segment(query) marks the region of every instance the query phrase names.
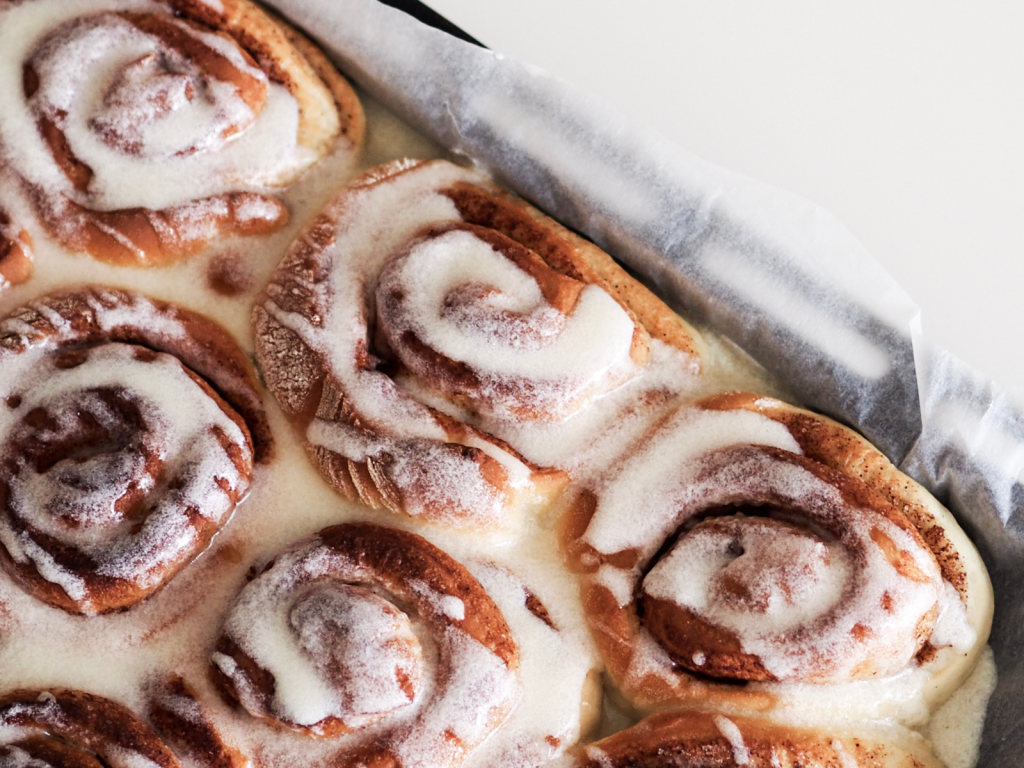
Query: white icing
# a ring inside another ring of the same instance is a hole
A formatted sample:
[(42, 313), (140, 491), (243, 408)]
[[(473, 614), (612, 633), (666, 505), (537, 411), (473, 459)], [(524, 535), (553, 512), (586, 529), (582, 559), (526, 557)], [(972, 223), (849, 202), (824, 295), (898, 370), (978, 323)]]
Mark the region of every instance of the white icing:
[[(228, 605), (234, 600), (250, 566), (267, 561), (285, 546), (327, 525), (375, 514), (339, 497), (321, 481), (286, 423), (271, 403), (271, 415), (278, 448), (274, 464), (260, 468), (251, 493), (212, 548), (151, 599), (127, 612), (82, 620), (38, 603), (0, 573), (0, 678), (11, 687), (67, 686), (110, 696), (141, 712), (146, 708), (145, 685), (158, 672), (175, 668), (200, 689), (202, 706), (225, 734), (246, 752), (278, 765), (326, 765), (338, 747), (334, 741), (311, 743), (257, 722), (225, 705), (208, 681), (208, 663)], [(0, 308), (4, 313), (49, 290), (95, 281), (130, 286), (218, 317), (247, 350), (252, 346), (249, 316), (255, 294), (299, 228), (354, 170), (349, 161), (337, 157), (323, 174), (306, 178), (284, 198), (293, 213), (293, 225), (279, 236), (246, 244), (247, 268), (252, 268), (253, 286), (239, 298), (227, 299), (206, 288), (207, 255), (162, 271), (123, 270), (64, 253), (45, 237), (37, 237), (37, 272), (31, 281), (0, 293)], [(934, 673), (931, 669), (917, 668), (897, 677), (839, 686), (785, 686), (771, 690), (780, 697), (780, 715), (813, 710), (819, 719), (862, 727), (864, 717), (921, 723), (930, 713), (920, 694)], [(596, 409), (565, 422), (559, 430), (516, 431), (515, 446), (531, 459), (545, 465), (570, 465), (580, 458), (605, 466), (617, 460), (620, 450), (647, 427), (642, 419), (621, 431), (614, 414), (645, 388), (636, 379), (597, 403)], [(567, 615), (573, 616), (575, 630), (589, 643), (574, 583), (568, 579), (549, 531), (505, 543), (496, 554), (493, 543), (434, 531), (429, 535), (460, 559), (500, 557), (510, 564), (529, 563), (523, 569), (564, 633)], [(688, 397), (736, 387), (765, 391), (771, 385), (741, 361), (708, 362), (699, 380), (679, 361), (662, 380)], [(411, 151), (420, 157), (436, 150), (370, 102), (370, 142), (395, 141), (395, 146), (370, 146), (366, 162), (378, 162)], [(948, 721), (953, 729), (946, 742), (970, 741), (963, 734), (980, 730), (985, 702), (968, 696)], [(32, 210), (18, 200), (19, 189), (0, 168), (0, 198), (16, 221), (33, 222)], [(523, 693), (544, 700), (544, 691), (523, 667)], [(466, 768), (493, 768), (489, 756), (468, 759)], [(9, 319), (2, 328), (32, 334), (27, 324)], [(527, 648), (513, 611), (508, 619), (523, 649)], [(377, 221), (379, 233), (365, 236), (388, 238), (390, 220)], [(419, 408), (410, 411), (419, 429), (430, 429)], [(0, 34), (13, 37), (21, 33), (4, 18)], [(543, 681), (564, 679), (544, 664)], [(324, 340), (344, 325), (337, 317), (335, 326), (316, 337)], [(664, 652), (651, 642), (650, 656), (664, 659)], [(104, 328), (120, 323), (112, 313), (105, 317)], [(0, 725), (0, 741), (16, 730)], [(513, 726), (524, 710), (515, 710), (507, 722)], [(75, 7), (99, 7), (90, 0), (80, 0)], [(954, 768), (969, 765), (941, 755)], [(652, 365), (657, 351), (665, 346), (652, 342)], [(292, 317), (290, 326), (309, 331)], [(560, 711), (570, 714), (567, 696)], [(577, 659), (563, 653), (563, 664)], [(631, 720), (616, 720), (616, 730)], [(601, 751), (587, 746), (589, 756)], [(527, 622), (541, 623), (528, 613)], [(404, 424), (405, 412), (394, 420)]]
[[(280, 311), (272, 296), (262, 305), (277, 321), (297, 334), (310, 347), (320, 353), (341, 386), (350, 405), (375, 432), (374, 436), (340, 425), (312, 422), (306, 434), (312, 445), (325, 447), (356, 461), (385, 452), (392, 456), (388, 477), (400, 487), (415, 487), (417, 491), (406, 498), (410, 514), (418, 515), (428, 508), (449, 507), (463, 515), (471, 509), (481, 525), (506, 518), (503, 495), (482, 478), (476, 463), (441, 447), (447, 436), (427, 407), (405, 394), (385, 375), (357, 367), (358, 352), (367, 342), (365, 294), (372, 289), (382, 262), (391, 252), (430, 222), (458, 219), (452, 202), (436, 190), (459, 180), (473, 178), (467, 171), (444, 163), (413, 173), (400, 174), (389, 182), (341, 197), (331, 212), (338, 220), (336, 241), (326, 248), (323, 258), (334, 266), (328, 280), (314, 289), (321, 294), (319, 303), (327, 308), (319, 326), (296, 315)], [(524, 488), (531, 471), (513, 456), (495, 444), (482, 448), (486, 441), (472, 435), (463, 441), (495, 456), (507, 471), (512, 488)]]
[(983, 713), (996, 684), (996, 668), (992, 651), (988, 648), (983, 651), (976, 667), (964, 684), (933, 715), (925, 730), (925, 734), (932, 743), (935, 753), (947, 768), (971, 768), (976, 764), (982, 735), (983, 717), (978, 717), (978, 712)]
[[(756, 518), (738, 521), (739, 537), (703, 535), (707, 530), (700, 527), (682, 537), (668, 557), (661, 559), (643, 582), (645, 593), (687, 608), (738, 637), (744, 652), (757, 656), (768, 671), (781, 680), (822, 670), (840, 680), (851, 676), (868, 657), (883, 670), (892, 672), (893, 663), (884, 654), (891, 653), (900, 668), (908, 662), (915, 649), (913, 637), (919, 620), (939, 601), (939, 575), (935, 564), (894, 525), (872, 516), (848, 519), (842, 539), (825, 544), (809, 536), (761, 525)], [(923, 583), (900, 575), (870, 537), (879, 529), (904, 546), (904, 551), (931, 580)], [(740, 599), (724, 585), (727, 578), (730, 584), (741, 584), (749, 591)], [(858, 625), (870, 628), (871, 642), (859, 639), (853, 629)], [(730, 552), (738, 540), (740, 555)], [(879, 644), (873, 637), (890, 639)]]
[(734, 722), (725, 717), (717, 714), (713, 719), (716, 726), (720, 732), (729, 742), (733, 750), (733, 757), (736, 764), (740, 766), (747, 765), (750, 760), (750, 756), (749, 751), (746, 746), (741, 732)]
[[(363, 728), (383, 714), (388, 715), (388, 745), (409, 765), (435, 765), (451, 746), (443, 735), (450, 732), (467, 744), (478, 744), (490, 731), (496, 711), (518, 696), (518, 677), (503, 660), (459, 628), (457, 615), (466, 611), (460, 598), (436, 593), (425, 582), (412, 582), (411, 589), (428, 605), (452, 622), (420, 628), (416, 636), (425, 634), (438, 656), (424, 659), (425, 685), (411, 701), (396, 684), (400, 672), (418, 679), (408, 660), (407, 645), (417, 642), (405, 616), (365, 589), (344, 586), (364, 579), (360, 563), (324, 545), (315, 538), (275, 558), (273, 567), (249, 584), (232, 607), (223, 632), (275, 679), (270, 714), (288, 723), (311, 727), (314, 733), (327, 717), (336, 717), (352, 728)], [(241, 670), (229, 659), (219, 654), (214, 661), (241, 691), (244, 705), (255, 714), (266, 713)]]
[[(423, 343), (451, 359), (470, 366), (480, 381), (468, 394), (480, 412), (508, 420), (529, 412), (528, 418), (560, 421), (585, 404), (591, 396), (613, 389), (639, 372), (629, 357), (634, 327), (628, 315), (601, 287), (586, 286), (567, 316), (548, 304), (533, 278), (477, 237), (467, 231), (453, 231), (415, 244), (404, 258), (388, 264), (377, 286), (378, 324), (407, 366), (429, 375), (431, 366), (403, 353), (402, 334), (413, 332)], [(401, 301), (391, 294), (400, 292)]]
[[(686, 485), (679, 471), (694, 459), (716, 449), (741, 444), (755, 444), (776, 446), (797, 453), (801, 450), (786, 428), (774, 420), (748, 411), (721, 412), (681, 409), (649, 440), (635, 450), (616, 472), (616, 480), (601, 489), (599, 506), (583, 540), (601, 552), (612, 553), (663, 539), (675, 522), (674, 515), (682, 496), (686, 493)], [(630, 514), (631, 509), (643, 512)]]
[[(659, 560), (643, 582), (645, 594), (686, 607), (735, 632), (751, 631), (756, 635), (787, 634), (813, 624), (818, 617), (835, 608), (847, 589), (851, 568), (848, 556), (838, 547), (781, 530), (758, 528), (755, 519), (740, 531), (739, 542), (743, 554), (738, 556), (730, 551), (731, 538), (704, 536), (694, 533), (683, 537), (667, 556)], [(732, 576), (750, 590), (746, 600), (738, 602), (721, 593), (721, 578)]]
[(462, 600), (454, 596), (446, 595), (441, 598), (441, 609), (444, 614), (450, 618), (457, 621), (463, 621), (465, 618), (465, 606)]
[(950, 646), (956, 651), (964, 653), (974, 646), (977, 641), (977, 632), (971, 625), (968, 620), (966, 609), (958, 592), (949, 582), (943, 582), (943, 589), (939, 602), (939, 614), (931, 634), (929, 642), (936, 647)]
[[(520, 649), (520, 676), (522, 680), (520, 700), (502, 728), (485, 743), (475, 762), (494, 768), (531, 768), (544, 764), (576, 743), (582, 734), (581, 707), (587, 694), (588, 676), (599, 664), (598, 656), (577, 608), (571, 607), (576, 595), (545, 584), (544, 592), (534, 585), (540, 581), (533, 572), (519, 564), (515, 572), (492, 564), (470, 562), (468, 566), (501, 610)], [(548, 611), (553, 627), (531, 612), (526, 606), (527, 584), (538, 591), (534, 594)], [(530, 573), (531, 578), (525, 580), (517, 573)]]

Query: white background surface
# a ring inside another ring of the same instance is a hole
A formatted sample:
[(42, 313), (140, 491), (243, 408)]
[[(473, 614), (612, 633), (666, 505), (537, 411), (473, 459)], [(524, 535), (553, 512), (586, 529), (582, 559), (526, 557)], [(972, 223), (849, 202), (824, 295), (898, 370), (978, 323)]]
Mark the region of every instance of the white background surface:
[(924, 333), (1000, 383), (1024, 387), (1024, 92), (1024, 3), (1003, 0), (971, 4), (940, 0), (868, 0), (843, 4), (798, 0), (749, 1), (666, 0), (426, 0), (431, 7), (494, 50), (534, 64), (621, 109), (704, 159), (809, 198), (837, 216), (867, 247), (921, 307)]

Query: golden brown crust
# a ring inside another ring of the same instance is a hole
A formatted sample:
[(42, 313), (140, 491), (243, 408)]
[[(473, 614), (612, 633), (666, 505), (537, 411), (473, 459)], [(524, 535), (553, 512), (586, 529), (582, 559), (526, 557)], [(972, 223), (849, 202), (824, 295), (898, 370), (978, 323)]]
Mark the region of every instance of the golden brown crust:
[(236, 39), (252, 54), (272, 79), (285, 85), (300, 104), (299, 144), (325, 154), (339, 135), (343, 136), (354, 146), (362, 146), (365, 133), (365, 117), (360, 103), (353, 89), (316, 45), (274, 11), (243, 0), (226, 0), (221, 3), (223, 11), (219, 13), (201, 0), (168, 0), (170, 5), (183, 14), (216, 29), (220, 29)]
[[(657, 336), (685, 354), (693, 373), (699, 372), (701, 342), (698, 335), (597, 248), (480, 177), (441, 161), (403, 160), (375, 167), (351, 183), (295, 242), (257, 303), (254, 318), (258, 358), (270, 390), (304, 432), (313, 419), (344, 425), (348, 435), (357, 434), (363, 442), (394, 440), (399, 450), (436, 451), (476, 467), (471, 473), (491, 486), (508, 507), (521, 507), (523, 493), (509, 489), (508, 469), (481, 445), (492, 444), (530, 470), (533, 496), (550, 499), (566, 481), (564, 473), (532, 466), (500, 440), (428, 407), (433, 423), (445, 431), (447, 443), (415, 442), (420, 439), (388, 434), (353, 405), (358, 398), (327, 364), (325, 354), (301, 336), (319, 334), (332, 311), (332, 270), (348, 269), (337, 264), (351, 257), (345, 236), (353, 225), (349, 211), (377, 194), (387, 201), (385, 191), (415, 175), (422, 178), (444, 177), (430, 193), (447, 197), (457, 211), (411, 233), (409, 243), (447, 233), (460, 226), (493, 244), (500, 242), (499, 252), (522, 253), (522, 261), (547, 270), (543, 290), (577, 292), (584, 285), (601, 285), (626, 311), (635, 324), (630, 356), (637, 365), (647, 364), (650, 337), (642, 322), (649, 322)], [(378, 378), (396, 371), (471, 413), (487, 413), (491, 407), (500, 407), (500, 418), (508, 418), (506, 411), (536, 419), (548, 412), (509, 397), (498, 406), (478, 395), (478, 374), (451, 360), (437, 376), (424, 378), (420, 370), (410, 371), (409, 360), (383, 343), (380, 321), (375, 339), (368, 329), (350, 353), (359, 376), (371, 378), (397, 402), (409, 397)], [(342, 494), (373, 506), (408, 512), (419, 492), (396, 480), (394, 452), (383, 448), (372, 456), (350, 455), (322, 445), (307, 447), (320, 472)], [(426, 518), (440, 523), (456, 513), (468, 527), (492, 527), (466, 521), (479, 515), (447, 503), (448, 510), (426, 510)], [(377, 265), (350, 277), (365, 295), (373, 295)], [(436, 351), (419, 347), (409, 333), (403, 333), (426, 368)], [(372, 326), (371, 315), (381, 309), (381, 298), (360, 309), (360, 322)], [(491, 386), (489, 391), (518, 392), (518, 379)], [(358, 258), (375, 264), (389, 254), (373, 254)], [(277, 319), (300, 317), (308, 330), (300, 332), (296, 323)], [(423, 482), (429, 482), (430, 471), (421, 471)], [(573, 403), (591, 395), (588, 388)]]
[(922, 745), (914, 743), (911, 752), (893, 744), (883, 744), (842, 731), (817, 730), (788, 727), (765, 720), (724, 716), (705, 712), (688, 711), (654, 715), (632, 727), (600, 741), (582, 750), (573, 763), (575, 768), (733, 768), (744, 766), (751, 768), (843, 768), (852, 764), (863, 768), (939, 768), (939, 764)]
[[(849, 637), (863, 657), (844, 650), (844, 662), (833, 669), (825, 655), (807, 670), (803, 682), (830, 683), (889, 675), (907, 666), (929, 644), (943, 595), (942, 576), (969, 571), (951, 569), (949, 563), (963, 562), (953, 541), (933, 552), (928, 528), (918, 529), (923, 515), (939, 506), (922, 491), (910, 498), (900, 492), (914, 484), (895, 470), (864, 439), (836, 424), (770, 399), (731, 393), (700, 400), (693, 411), (747, 408), (785, 423), (805, 455), (767, 446), (741, 446), (710, 451), (687, 471), (687, 506), (677, 514), (674, 530), (664, 542), (604, 551), (588, 543), (587, 532), (601, 504), (601, 488), (584, 489), (567, 508), (562, 533), (571, 568), (582, 574), (584, 608), (613, 680), (633, 703), (644, 709), (705, 700), (756, 711), (775, 706), (771, 687), (754, 691), (719, 685), (715, 680), (777, 681), (758, 655), (744, 648), (739, 637), (713, 619), (643, 587), (652, 569), (687, 541), (687, 552), (717, 551), (728, 543), (730, 555), (714, 568), (715, 601), (728, 601), (731, 610), (761, 616), (770, 601), (783, 600), (814, 573), (824, 573), (833, 558), (818, 540), (840, 542), (855, 571), (872, 551), (909, 585), (926, 585), (932, 606), (902, 629), (879, 634), (868, 624), (855, 623)], [(797, 504), (790, 490), (758, 491), (756, 483), (742, 491), (729, 491), (742, 475), (753, 481), (763, 460), (751, 461), (758, 454), (774, 466), (799, 468), (800, 477), (814, 477), (844, 500), (824, 514), (814, 511), (813, 494)], [(950, 653), (936, 672), (936, 697), (942, 698), (971, 665), (987, 634), (985, 585), (976, 578), (971, 590), (980, 612), (965, 617), (978, 636), (965, 655)], [(897, 593), (886, 587), (880, 608), (892, 615)], [(768, 559), (763, 579), (754, 579), (755, 551)], [(869, 532), (848, 535), (835, 526), (849, 514), (854, 529)], [(814, 627), (829, 627), (833, 620), (816, 613)], [(707, 491), (705, 485), (719, 476), (726, 485)], [(670, 663), (647, 661), (653, 653), (667, 655)], [(788, 653), (795, 654), (800, 641), (794, 637)], [(799, 550), (807, 561), (788, 559)], [(817, 631), (808, 628), (803, 635), (812, 639)], [(849, 598), (842, 599), (829, 611), (838, 610)], [(887, 528), (870, 521), (885, 521)]]
[(19, 734), (10, 741), (4, 740), (0, 747), (22, 748), (21, 739), (35, 739), (28, 748), (42, 757), (57, 757), (61, 761), (51, 764), (56, 768), (78, 768), (84, 764), (103, 765), (113, 768), (129, 768), (145, 761), (160, 768), (181, 768), (178, 760), (162, 741), (134, 714), (122, 705), (96, 695), (68, 689), (40, 690), (21, 689), (0, 696), (0, 725)]
[[(315, 73), (326, 86), (333, 97), (341, 121), (340, 134), (356, 148), (363, 146), (365, 139), (365, 114), (360, 101), (352, 87), (318, 46), (307, 37), (278, 16), (263, 9), (281, 28), (291, 44), (305, 59)], [(327, 112), (326, 106), (321, 103), (313, 105), (312, 99), (300, 101), (300, 106), (305, 108), (304, 116), (312, 112), (321, 113)], [(305, 128), (300, 134), (300, 144), (316, 149), (315, 132)]]

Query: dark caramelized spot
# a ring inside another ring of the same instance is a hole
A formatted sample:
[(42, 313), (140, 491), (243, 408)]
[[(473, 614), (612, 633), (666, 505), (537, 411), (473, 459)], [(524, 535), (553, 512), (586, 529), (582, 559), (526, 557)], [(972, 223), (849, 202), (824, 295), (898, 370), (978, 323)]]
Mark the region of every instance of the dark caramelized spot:
[(525, 592), (525, 606), (532, 614), (542, 621), (553, 630), (558, 631), (556, 626), (550, 616), (549, 612), (537, 596), (527, 589)]
[(881, 606), (885, 611), (890, 613), (894, 612), (894, 602), (891, 594), (888, 591), (883, 594)]
[(924, 665), (928, 663), (938, 655), (938, 649), (937, 649), (929, 643), (925, 643), (915, 657), (919, 664)]
[(40, 80), (38, 74), (32, 64), (26, 63), (23, 68), (23, 88), (26, 99), (31, 99), (39, 89), (40, 85)]
[(54, 365), (57, 369), (64, 370), (75, 368), (83, 364), (88, 360), (89, 354), (89, 349), (84, 348), (78, 349), (70, 349), (61, 351), (54, 356)]
[(253, 287), (254, 281), (252, 273), (244, 264), (240, 256), (233, 253), (224, 253), (212, 258), (207, 269), (207, 283), (212, 290), (225, 297), (233, 297), (241, 295)]

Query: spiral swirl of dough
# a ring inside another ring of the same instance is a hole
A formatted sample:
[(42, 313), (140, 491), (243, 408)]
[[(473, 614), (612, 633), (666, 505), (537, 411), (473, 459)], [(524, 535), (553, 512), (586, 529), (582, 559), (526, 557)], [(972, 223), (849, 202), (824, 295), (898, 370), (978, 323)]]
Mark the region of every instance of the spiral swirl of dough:
[(27, 592), (68, 611), (88, 614), (121, 609), (138, 602), (163, 585), (205, 548), (249, 489), (254, 457), (267, 455), (269, 435), (245, 358), (224, 330), (199, 315), (132, 294), (98, 289), (43, 298), (10, 316), (0, 326), (0, 363), (6, 372), (0, 412), (0, 562)]
[[(711, 696), (707, 680), (827, 684), (890, 677), (917, 664), (935, 648), (951, 646), (957, 659), (975, 656), (988, 631), (991, 603), (987, 580), (971, 572), (978, 611), (970, 615), (956, 585), (967, 579), (965, 562), (977, 555), (966, 541), (938, 540), (906, 512), (917, 499), (910, 492), (898, 499), (889, 493), (899, 475), (894, 468), (884, 484), (863, 481), (855, 472), (867, 442), (830, 421), (767, 398), (727, 394), (684, 409), (659, 426), (642, 449), (603, 483), (580, 494), (565, 526), (573, 566), (582, 573), (588, 614), (614, 678), (641, 707)], [(766, 706), (765, 689), (719, 689), (713, 694), (757, 708)]]
[(6, 106), (0, 118), (0, 156), (21, 180), (49, 234), (67, 248), (118, 264), (160, 265), (188, 256), (219, 235), (259, 235), (274, 231), (286, 223), (289, 211), (266, 190), (288, 185), (340, 140), (354, 150), (362, 140), (362, 112), (352, 91), (318, 51), (294, 32), (245, 0), (223, 2), (221, 11), (196, 0), (93, 0), (83, 3), (36, 0), (0, 3), (0, 44), (8, 54), (0, 74), (0, 98)]
[(480, 226), (457, 223), (434, 227), (391, 256), (381, 269), (376, 288), (378, 348), (392, 353), (417, 380), (461, 404), (493, 418), (563, 421), (590, 400), (620, 386), (635, 374), (648, 353), (646, 334), (630, 322), (608, 292), (555, 271), (533, 252), (497, 232)]
[(474, 173), (445, 162), (404, 161), (376, 168), (343, 190), (292, 246), (271, 280), (254, 313), (258, 357), (270, 390), (305, 433), (308, 449), (321, 472), (338, 491), (367, 503), (457, 528), (501, 528), (535, 500), (547, 501), (565, 482), (564, 473), (531, 465), (495, 434), (501, 423), (523, 419), (555, 423), (643, 371), (652, 337), (668, 342), (699, 372), (701, 362), (691, 330), (602, 252)]
[(519, 651), (497, 606), (465, 568), (418, 535), (375, 525), (354, 523), (330, 527), (278, 556), (240, 593), (228, 616), (213, 659), (213, 670), (221, 689), (254, 717), (312, 736), (332, 739), (373, 726), (373, 740), (340, 741), (336, 765), (458, 765), (504, 720), (518, 696)]

